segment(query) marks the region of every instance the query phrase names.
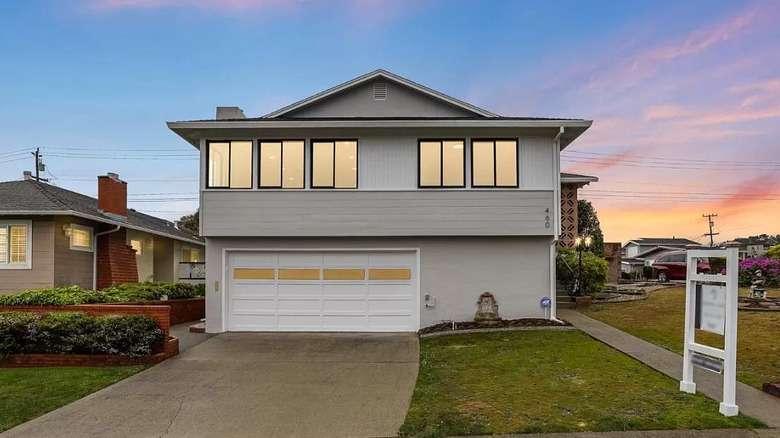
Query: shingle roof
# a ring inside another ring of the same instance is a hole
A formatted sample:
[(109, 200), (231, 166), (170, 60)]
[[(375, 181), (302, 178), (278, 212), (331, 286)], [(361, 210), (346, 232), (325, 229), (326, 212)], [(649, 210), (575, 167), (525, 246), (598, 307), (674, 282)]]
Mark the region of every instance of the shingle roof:
[(126, 222), (107, 217), (98, 210), (97, 199), (73, 191), (32, 180), (0, 182), (0, 216), (12, 213), (20, 214), (24, 212), (60, 212), (64, 214), (76, 213), (82, 216), (101, 222), (112, 224), (120, 223), (130, 228), (140, 229), (179, 240), (203, 242), (203, 239), (188, 231), (176, 228), (174, 223), (169, 221), (128, 209)]

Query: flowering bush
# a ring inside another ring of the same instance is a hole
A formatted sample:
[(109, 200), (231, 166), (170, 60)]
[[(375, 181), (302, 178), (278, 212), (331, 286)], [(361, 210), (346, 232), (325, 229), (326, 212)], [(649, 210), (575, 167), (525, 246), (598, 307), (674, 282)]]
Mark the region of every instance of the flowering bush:
[(760, 269), (765, 280), (765, 286), (772, 287), (776, 287), (780, 286), (780, 260), (774, 260), (767, 257), (758, 257), (743, 260), (739, 262), (739, 285), (745, 287), (750, 286), (756, 271)]

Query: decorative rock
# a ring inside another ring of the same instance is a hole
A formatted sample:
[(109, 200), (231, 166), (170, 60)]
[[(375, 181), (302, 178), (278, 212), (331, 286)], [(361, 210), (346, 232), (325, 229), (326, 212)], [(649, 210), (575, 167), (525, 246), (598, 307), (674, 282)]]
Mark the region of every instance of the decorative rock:
[(494, 296), (492, 293), (486, 291), (480, 295), (477, 304), (478, 309), (475, 315), (475, 321), (484, 325), (496, 325), (501, 319), (498, 313), (498, 305)]
[(780, 382), (767, 382), (769, 383), (764, 383), (762, 386), (762, 390), (767, 393), (776, 397), (780, 398)]

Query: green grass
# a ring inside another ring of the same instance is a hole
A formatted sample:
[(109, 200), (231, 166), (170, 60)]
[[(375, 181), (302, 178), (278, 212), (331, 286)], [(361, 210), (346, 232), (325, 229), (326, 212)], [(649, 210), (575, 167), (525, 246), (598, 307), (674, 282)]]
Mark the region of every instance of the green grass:
[[(682, 355), (684, 329), (685, 287), (675, 287), (652, 292), (647, 300), (634, 302), (593, 305), (585, 314), (648, 341), (678, 353)], [(780, 380), (780, 312), (768, 312), (738, 311), (737, 371), (737, 379), (760, 390), (762, 383)], [(706, 332), (696, 331), (697, 342), (722, 348), (724, 340), (722, 336)], [(768, 296), (780, 296), (777, 289), (768, 291)], [(747, 295), (747, 289), (740, 289), (740, 295)]]
[(424, 437), (545, 432), (762, 427), (760, 422), (744, 416), (725, 417), (718, 413), (718, 403), (703, 396), (679, 392), (678, 383), (631, 358), (577, 331), (528, 331), (448, 336), (422, 340), (419, 374), (410, 409), (400, 431), (402, 435)]
[(4, 431), (85, 396), (143, 370), (146, 366), (129, 366), (127, 367), (99, 368), (84, 367), (64, 368), (8, 368), (0, 369), (0, 432)]

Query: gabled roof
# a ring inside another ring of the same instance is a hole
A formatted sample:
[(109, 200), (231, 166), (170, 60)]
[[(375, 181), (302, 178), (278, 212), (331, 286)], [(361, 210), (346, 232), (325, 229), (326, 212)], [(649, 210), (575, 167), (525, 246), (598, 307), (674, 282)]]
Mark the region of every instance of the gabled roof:
[(394, 82), (412, 89), (448, 104), (455, 106), (474, 114), (476, 116), (492, 118), (493, 117), (499, 117), (495, 114), (471, 104), (460, 100), (417, 83), (405, 78), (382, 69), (378, 69), (311, 96), (272, 112), (261, 117), (264, 118), (275, 118), (280, 117), (293, 111), (315, 103), (347, 90), (358, 86), (374, 79), (380, 78)]
[(194, 235), (189, 231), (177, 228), (174, 223), (152, 216), (128, 209), (126, 221), (106, 216), (98, 210), (97, 199), (69, 190), (33, 180), (0, 182), (0, 216), (61, 215), (72, 215), (112, 225), (120, 225), (124, 227), (187, 242), (203, 245), (203, 239)]
[(686, 238), (676, 238), (641, 238), (629, 240), (624, 246), (624, 247), (631, 243), (638, 245), (670, 246), (677, 247), (677, 248), (692, 244), (698, 245), (699, 243)]

